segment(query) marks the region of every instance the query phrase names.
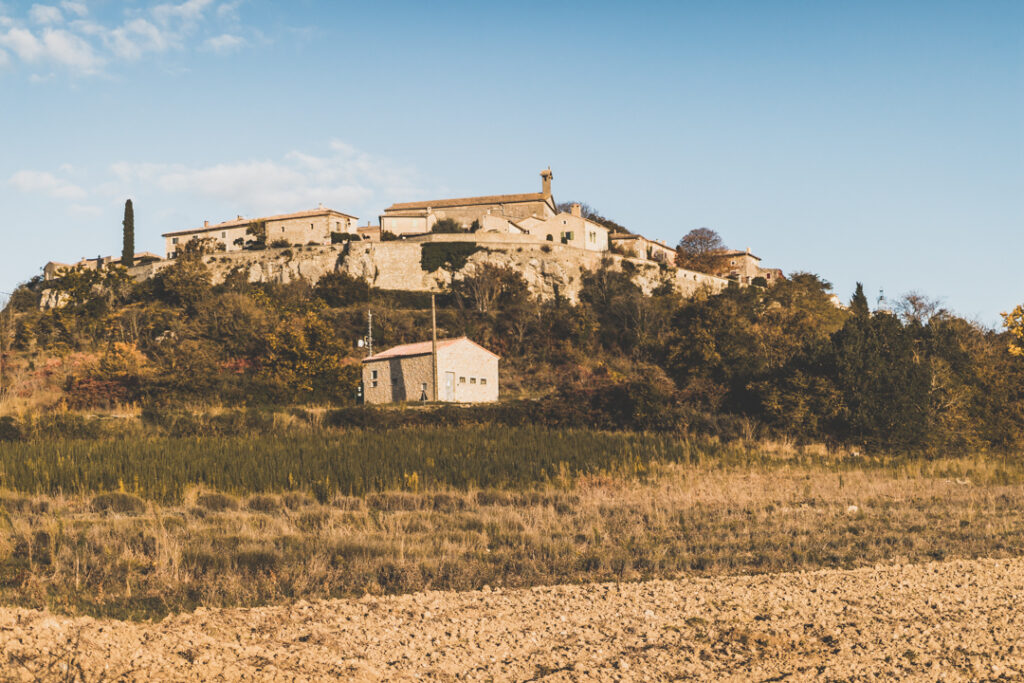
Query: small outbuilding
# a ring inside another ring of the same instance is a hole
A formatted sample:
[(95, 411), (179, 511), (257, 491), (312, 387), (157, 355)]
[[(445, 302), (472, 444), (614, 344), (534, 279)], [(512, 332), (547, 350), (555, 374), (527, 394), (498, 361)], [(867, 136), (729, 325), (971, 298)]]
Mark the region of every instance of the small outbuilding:
[(365, 402), (373, 404), (407, 401), (433, 401), (435, 380), (438, 386), (437, 401), (468, 403), (494, 402), (498, 400), (499, 384), (499, 356), (465, 337), (437, 340), (436, 378), (434, 373), (433, 345), (431, 341), (400, 345), (363, 359), (363, 394)]

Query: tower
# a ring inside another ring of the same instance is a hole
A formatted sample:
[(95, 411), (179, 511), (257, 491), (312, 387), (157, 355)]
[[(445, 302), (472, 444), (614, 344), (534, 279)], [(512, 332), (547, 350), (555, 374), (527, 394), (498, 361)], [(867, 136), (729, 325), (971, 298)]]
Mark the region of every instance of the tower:
[(542, 180), (542, 192), (545, 197), (551, 197), (551, 182), (553, 178), (553, 173), (549, 167), (540, 173)]

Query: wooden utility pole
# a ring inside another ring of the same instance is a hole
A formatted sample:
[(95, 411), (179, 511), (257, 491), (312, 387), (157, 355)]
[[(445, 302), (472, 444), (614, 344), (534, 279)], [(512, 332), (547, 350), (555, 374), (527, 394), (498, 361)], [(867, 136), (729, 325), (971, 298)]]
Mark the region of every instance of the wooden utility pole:
[(436, 310), (436, 295), (432, 294), (432, 308), (432, 351), (433, 397), (433, 401), (437, 402), (439, 400), (438, 379), (437, 341)]

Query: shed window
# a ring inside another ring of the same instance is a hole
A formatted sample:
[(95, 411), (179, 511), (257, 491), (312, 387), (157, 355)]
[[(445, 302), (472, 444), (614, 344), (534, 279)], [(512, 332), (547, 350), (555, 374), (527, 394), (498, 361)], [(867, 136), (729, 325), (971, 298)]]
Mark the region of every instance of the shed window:
[(471, 376), (469, 384), (476, 384), (476, 379), (478, 378), (472, 377)]
[(466, 377), (462, 376), (460, 376), (459, 381), (459, 383), (466, 383)]
[(480, 384), (482, 385), (486, 385), (487, 383), (487, 379), (485, 378), (480, 378)]
[(375, 380), (378, 379), (378, 371), (376, 370), (371, 370), (371, 379)]
[(178, 244), (178, 240), (179, 241), (177, 237), (173, 237), (175, 238), (172, 238), (172, 244)]

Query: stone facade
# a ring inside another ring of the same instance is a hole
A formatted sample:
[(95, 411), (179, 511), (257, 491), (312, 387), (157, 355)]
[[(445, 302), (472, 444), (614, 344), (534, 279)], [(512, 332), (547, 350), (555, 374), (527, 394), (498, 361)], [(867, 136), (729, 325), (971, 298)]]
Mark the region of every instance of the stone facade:
[(744, 251), (730, 250), (722, 252), (722, 263), (716, 274), (736, 281), (745, 285), (753, 284), (755, 279), (759, 277), (764, 279), (767, 285), (773, 285), (782, 278), (782, 271), (778, 269), (767, 269), (760, 266), (760, 258), (752, 254), (749, 248)]
[(448, 219), (454, 220), (467, 229), (475, 222), (482, 222), (487, 214), (515, 220), (535, 216), (544, 220), (557, 214), (551, 192), (552, 172), (548, 169), (542, 172), (542, 191), (538, 193), (500, 195), (401, 203), (397, 203), (387, 208), (380, 217), (381, 230), (396, 235), (421, 234), (428, 233), (438, 221)]
[(614, 246), (617, 252), (623, 255), (652, 260), (672, 265), (675, 263), (676, 251), (663, 242), (646, 238), (640, 235), (620, 233), (609, 235), (610, 244)]
[[(121, 263), (121, 258), (113, 256), (101, 256), (93, 259), (84, 258), (73, 264), (49, 261), (43, 268), (44, 280), (50, 280), (58, 278), (66, 272), (78, 268), (90, 270), (95, 270), (112, 265), (117, 265)], [(134, 255), (135, 264), (149, 263), (161, 260), (160, 256), (151, 252), (139, 252)]]
[(250, 227), (261, 224), (265, 227), (267, 245), (282, 241), (290, 245), (331, 245), (331, 233), (357, 234), (357, 218), (322, 206), (315, 210), (250, 219), (239, 216), (234, 220), (216, 224), (204, 223), (204, 227), (163, 234), (167, 258), (175, 258), (184, 244), (195, 239), (212, 239), (220, 250), (228, 252), (241, 251), (246, 241), (254, 239), (248, 232)]
[[(432, 343), (428, 341), (395, 347), (363, 360), (363, 389), (365, 402), (375, 404), (408, 401), (434, 401), (434, 387)], [(462, 336), (456, 339), (437, 340), (437, 400), (446, 402), (469, 403), (492, 402), (498, 400), (499, 387), (498, 356)]]

